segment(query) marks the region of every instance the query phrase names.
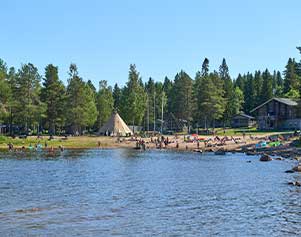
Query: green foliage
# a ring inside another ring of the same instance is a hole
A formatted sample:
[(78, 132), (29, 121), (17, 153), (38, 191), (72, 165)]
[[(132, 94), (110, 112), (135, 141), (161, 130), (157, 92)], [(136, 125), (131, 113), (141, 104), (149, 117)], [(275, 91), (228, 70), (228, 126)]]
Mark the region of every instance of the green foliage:
[(260, 99), (261, 99), (260, 103), (262, 103), (272, 98), (273, 96), (273, 84), (272, 77), (268, 70), (266, 69), (262, 74), (263, 81), (260, 95)]
[(289, 58), (288, 62), (285, 68), (284, 75), (284, 93), (287, 93), (289, 90), (294, 89), (299, 90), (300, 84), (300, 79), (297, 73), (297, 64), (295, 61), (295, 59)]
[(223, 98), (224, 95), (223, 82), (219, 77), (217, 73), (211, 73), (207, 76), (202, 76), (197, 72), (195, 88), (196, 86), (196, 103), (195, 120), (199, 124), (204, 124), (204, 127), (207, 127), (212, 122), (214, 127), (214, 121), (222, 118), (225, 108), (225, 102)]
[(11, 97), (11, 92), (7, 79), (7, 67), (4, 61), (0, 59), (0, 122), (4, 120), (9, 114), (9, 104)]
[(92, 127), (97, 119), (97, 109), (96, 107), (94, 93), (90, 86), (85, 83), (78, 75), (77, 68), (75, 64), (71, 64), (69, 72), (70, 77), (68, 81), (67, 92), (67, 112), (68, 116), (67, 119), (67, 123), (71, 128), (72, 133), (81, 133), (84, 127)]
[(123, 88), (122, 93), (122, 104), (121, 109), (120, 111), (122, 116), (128, 124), (129, 123), (137, 125), (140, 125), (142, 121), (146, 107), (146, 94), (143, 87), (142, 81), (137, 70), (135, 65), (131, 63), (130, 67), (128, 81), (125, 87)]
[(206, 58), (205, 58), (202, 65), (201, 76), (204, 77), (208, 76), (209, 72), (209, 60)]
[(117, 83), (115, 83), (113, 91), (114, 108), (114, 109), (118, 111), (121, 105), (121, 101), (122, 91), (119, 87)]
[(230, 98), (229, 102), (229, 106), (230, 110), (232, 113), (232, 115), (236, 115), (237, 114), (241, 111), (243, 103), (244, 103), (244, 96), (243, 92), (239, 87), (235, 87), (233, 92), (233, 96)]
[(58, 73), (58, 68), (50, 64), (45, 68), (45, 77), (43, 80), (43, 86), (41, 94), (41, 100), (46, 104), (45, 119), (46, 123), (45, 126), (50, 134), (55, 134), (56, 128), (57, 126), (62, 127), (64, 124), (66, 115), (65, 110), (66, 104), (65, 106), (66, 100), (66, 91), (63, 83), (59, 80)]
[(15, 111), (14, 118), (16, 122), (24, 127), (26, 131), (33, 128), (39, 124), (42, 118), (42, 114), (44, 113), (45, 109), (45, 105), (41, 102), (40, 97), (41, 88), (40, 83), (41, 77), (38, 72), (38, 70), (33, 64), (29, 63), (23, 65), (18, 71), (16, 78), (15, 103)]
[(225, 109), (223, 117), (224, 122), (228, 122), (229, 123), (233, 115), (235, 115), (235, 108), (233, 108), (233, 104), (234, 88), (233, 83), (229, 74), (229, 70), (225, 59), (223, 59), (222, 63), (219, 68), (219, 76), (222, 81), (223, 85), (224, 95), (225, 105)]
[[(76, 64), (70, 64), (68, 84), (66, 88), (58, 76), (58, 68), (50, 64), (45, 69), (45, 75), (41, 86), (41, 77), (36, 67), (30, 63), (22, 65), (17, 71), (12, 67), (8, 68), (5, 62), (0, 59), (0, 122), (10, 125), (15, 124), (27, 131), (43, 127), (50, 133), (54, 133), (58, 130), (72, 131), (81, 133), (84, 129), (95, 130), (106, 122), (114, 108), (116, 109), (128, 124), (143, 125), (146, 129), (150, 123), (150, 128), (155, 127), (159, 119), (164, 118), (171, 113), (178, 119), (187, 121), (188, 125), (211, 126), (217, 121), (221, 124), (227, 125), (233, 116), (242, 110), (247, 113), (260, 104), (273, 97), (286, 97), (300, 100), (301, 86), (301, 63), (292, 58), (289, 59), (282, 77), (280, 71), (275, 71), (271, 74), (268, 70), (244, 74), (240, 74), (234, 81), (230, 76), (228, 66), (225, 59), (223, 59), (218, 72), (209, 70), (209, 61), (206, 57), (202, 64), (201, 70), (197, 72), (194, 80), (183, 70), (176, 74), (174, 80), (165, 77), (163, 82), (156, 82), (151, 78), (144, 84), (134, 64), (130, 65), (128, 80), (125, 86), (121, 87), (116, 83), (113, 89), (104, 81), (100, 81), (98, 92), (90, 79), (86, 82), (79, 76)], [(296, 48), (301, 52), (301, 47)], [(164, 114), (162, 117), (162, 105)]]
[(112, 112), (114, 104), (114, 100), (111, 87), (108, 87), (107, 85), (107, 81), (100, 81), (99, 86), (99, 91), (97, 95), (97, 102), (98, 118), (98, 122), (99, 128), (108, 120)]
[(292, 89), (290, 89), (284, 96), (287, 98), (295, 99), (299, 99), (300, 98), (300, 94), (298, 90)]
[(193, 82), (192, 80), (186, 72), (182, 71), (176, 75), (174, 81), (172, 94), (171, 101), (172, 99), (171, 111), (176, 117), (180, 119), (187, 120), (188, 122), (192, 121), (193, 105), (193, 99), (192, 88)]

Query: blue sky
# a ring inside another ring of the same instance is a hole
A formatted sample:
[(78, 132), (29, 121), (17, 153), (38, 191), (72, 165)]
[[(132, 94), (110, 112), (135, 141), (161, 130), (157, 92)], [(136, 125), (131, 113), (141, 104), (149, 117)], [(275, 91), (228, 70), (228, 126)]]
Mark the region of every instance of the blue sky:
[(33, 62), (39, 69), (40, 73), (44, 75), (44, 69), (47, 64), (52, 63), (58, 66), (61, 79), (66, 83), (68, 68), (71, 62), (76, 63), (80, 74), (85, 80), (91, 79), (97, 86), (99, 80), (107, 80), (111, 86), (116, 82), (122, 85), (127, 81), (129, 63), (135, 63), (144, 81), (151, 77), (157, 80), (163, 80), (165, 76), (173, 78), (176, 73), (182, 69), (194, 77), (196, 71), (200, 69), (204, 57), (210, 58), (210, 70), (217, 69), (224, 56), (227, 61), (231, 76), (236, 77), (239, 72), (243, 73), (258, 69), (283, 70), (289, 57), (301, 58), (295, 47), (301, 44), (301, 0), (295, 0), (286, 1), (270, 0), (235, 1), (209, 0), (182, 1), (176, 0), (154, 0), (150, 1), (134, 0), (114, 0), (106, 1), (88, 0), (82, 1), (70, 0), (32, 1), (0, 0), (1, 5), (0, 12), (1, 27), (0, 48), (0, 57), (10, 66), (20, 67), (21, 63)]

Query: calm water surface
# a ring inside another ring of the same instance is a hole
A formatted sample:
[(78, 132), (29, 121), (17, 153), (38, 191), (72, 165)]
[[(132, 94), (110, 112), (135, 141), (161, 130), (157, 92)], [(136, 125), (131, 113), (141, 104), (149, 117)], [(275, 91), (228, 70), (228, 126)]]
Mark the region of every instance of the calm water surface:
[(248, 157), (242, 154), (227, 154), (226, 156), (202, 155), (196, 153), (148, 151), (144, 152), (119, 149), (121, 150), (100, 150), (68, 151), (56, 157), (40, 156), (5, 153), (0, 153), (0, 236), (167, 236), (301, 236), (301, 188), (286, 185), (288, 181), (301, 181), (301, 176), (297, 174), (287, 174), (283, 171), (293, 168), (294, 161), (285, 161), (259, 162), (256, 156)]

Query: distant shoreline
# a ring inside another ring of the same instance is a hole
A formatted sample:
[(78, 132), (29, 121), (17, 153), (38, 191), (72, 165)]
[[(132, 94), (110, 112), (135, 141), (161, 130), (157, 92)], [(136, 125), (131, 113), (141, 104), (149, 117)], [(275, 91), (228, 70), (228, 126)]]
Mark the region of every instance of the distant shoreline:
[[(251, 139), (249, 135), (244, 136), (233, 136), (237, 141), (226, 141), (224, 145), (222, 145), (215, 141), (213, 141), (214, 136), (199, 136), (205, 139), (212, 140), (207, 143), (207, 147), (205, 147), (204, 141), (199, 141), (199, 147), (196, 141), (190, 142), (184, 141), (184, 135), (178, 136), (176, 139), (175, 136), (168, 136), (170, 142), (166, 147), (161, 144), (162, 150), (197, 152), (218, 152), (220, 151), (236, 153), (236, 152), (243, 153), (250, 155), (254, 154), (255, 155), (264, 153), (288, 158), (294, 156), (301, 155), (300, 149), (290, 146), (291, 142), (295, 139), (290, 139), (287, 141), (283, 141), (281, 146), (277, 147), (270, 147), (259, 149), (255, 149), (255, 145), (260, 141), (265, 139), (268, 135), (276, 135), (272, 133), (265, 133), (267, 134), (260, 135)], [(16, 138), (14, 139), (7, 137), (5, 141), (1, 141), (0, 146), (0, 152), (9, 151), (8, 146), (10, 142), (13, 146), (13, 151), (20, 152), (36, 152), (35, 147), (38, 143), (41, 147), (40, 150), (46, 152), (57, 151), (61, 149), (68, 150), (93, 149), (116, 149), (120, 148), (127, 149), (135, 149), (136, 145), (136, 140), (129, 138), (120, 138), (120, 142), (118, 142), (118, 138), (114, 137), (80, 136), (78, 137), (68, 137), (67, 139), (63, 137), (54, 137), (54, 139), (50, 140), (46, 137), (36, 138), (38, 137), (29, 137), (25, 139)], [(143, 139), (145, 143), (145, 150), (160, 150), (153, 141), (152, 143), (150, 138), (139, 138), (138, 136), (137, 140)]]

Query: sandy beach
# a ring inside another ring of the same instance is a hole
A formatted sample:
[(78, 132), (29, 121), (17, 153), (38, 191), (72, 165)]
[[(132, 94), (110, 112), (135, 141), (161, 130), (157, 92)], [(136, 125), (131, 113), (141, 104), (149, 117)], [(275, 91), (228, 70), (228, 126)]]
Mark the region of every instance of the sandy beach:
[[(59, 149), (62, 147), (65, 149), (88, 149), (97, 148), (101, 149), (112, 148), (125, 148), (134, 149), (138, 147), (144, 149), (138, 145), (142, 143), (145, 145), (145, 149), (166, 149), (196, 152), (217, 152), (221, 151), (230, 152), (245, 152), (248, 154), (256, 154), (265, 153), (287, 157), (298, 155), (300, 152), (298, 148), (291, 146), (291, 144), (297, 137), (292, 137), (281, 140), (281, 145), (276, 147), (267, 147), (259, 149), (255, 146), (261, 141), (269, 141), (269, 137), (276, 137), (275, 133), (266, 133), (262, 135), (228, 136), (193, 136), (185, 135), (172, 136), (174, 135), (144, 138), (140, 137), (123, 137), (91, 136), (65, 137), (61, 137), (57, 136), (50, 140), (49, 137), (27, 137), (26, 139), (14, 138), (16, 139), (9, 138), (5, 141), (1, 142), (0, 147), (1, 150), (8, 150), (8, 144), (11, 143), (14, 150), (20, 150), (23, 146), (23, 150), (28, 150), (30, 146), (34, 148), (39, 143), (42, 149)], [(163, 139), (168, 141), (168, 143), (160, 142)]]

